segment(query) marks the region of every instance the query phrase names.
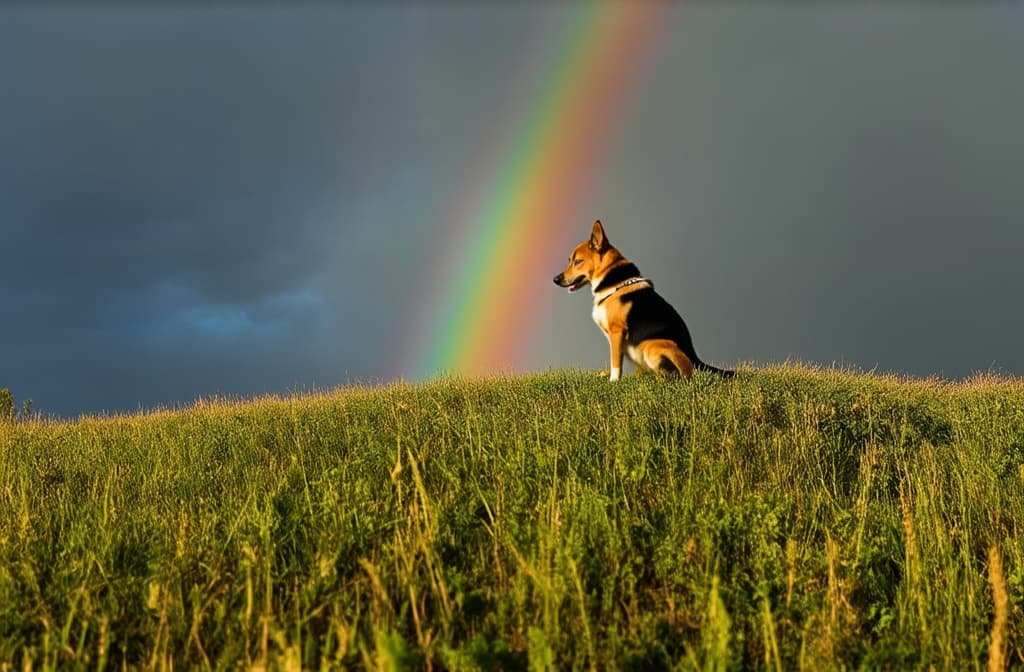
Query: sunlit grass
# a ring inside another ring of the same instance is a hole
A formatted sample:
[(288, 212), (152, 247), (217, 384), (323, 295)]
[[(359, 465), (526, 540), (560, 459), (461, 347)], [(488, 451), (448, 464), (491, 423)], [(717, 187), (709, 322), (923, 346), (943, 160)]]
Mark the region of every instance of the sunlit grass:
[(212, 667), (440, 669), (767, 669), (910, 668), (969, 669), (1024, 664), (1024, 544), (1024, 381), (982, 377), (964, 383), (912, 380), (787, 365), (742, 373), (730, 383), (703, 374), (690, 383), (631, 376), (613, 385), (590, 372), (565, 372), (481, 381), (456, 379), (241, 402), (216, 401), (135, 416), (0, 425), (0, 667)]

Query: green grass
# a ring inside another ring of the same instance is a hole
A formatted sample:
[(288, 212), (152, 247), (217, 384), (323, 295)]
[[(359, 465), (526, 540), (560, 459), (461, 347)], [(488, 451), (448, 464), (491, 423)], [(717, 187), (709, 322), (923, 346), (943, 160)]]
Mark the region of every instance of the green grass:
[(190, 408), (135, 416), (0, 424), (0, 669), (148, 668), (583, 669), (999, 669), (1024, 666), (1024, 381), (981, 378), (961, 384), (891, 379), (831, 370), (784, 367), (744, 373), (730, 383), (700, 374), (692, 383), (631, 376), (614, 385), (587, 371), (479, 381), (460, 379), (245, 402), (201, 402)]

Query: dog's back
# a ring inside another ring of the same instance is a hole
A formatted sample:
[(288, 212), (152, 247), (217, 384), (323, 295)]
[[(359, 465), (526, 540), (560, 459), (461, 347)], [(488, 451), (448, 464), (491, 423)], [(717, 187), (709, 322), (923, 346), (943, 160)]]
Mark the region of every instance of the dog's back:
[(689, 330), (684, 320), (670, 303), (650, 287), (626, 294), (621, 297), (621, 302), (628, 304), (626, 343), (637, 348), (644, 341), (659, 339), (671, 340), (690, 360), (696, 368), (729, 377), (734, 376), (734, 371), (724, 370), (704, 363), (696, 353)]

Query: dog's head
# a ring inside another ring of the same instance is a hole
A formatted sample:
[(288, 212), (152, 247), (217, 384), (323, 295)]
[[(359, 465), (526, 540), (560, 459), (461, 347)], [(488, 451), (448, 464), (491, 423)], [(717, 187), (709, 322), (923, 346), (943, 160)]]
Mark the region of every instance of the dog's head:
[(573, 292), (591, 283), (594, 279), (602, 276), (604, 271), (614, 260), (620, 256), (617, 250), (610, 244), (600, 221), (596, 220), (594, 224), (590, 238), (577, 245), (570, 254), (567, 268), (553, 278), (554, 283)]

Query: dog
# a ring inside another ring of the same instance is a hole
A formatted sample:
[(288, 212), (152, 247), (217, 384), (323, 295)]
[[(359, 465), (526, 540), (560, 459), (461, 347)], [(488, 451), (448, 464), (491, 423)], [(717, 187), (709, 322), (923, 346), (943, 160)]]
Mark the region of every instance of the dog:
[(623, 356), (627, 355), (640, 369), (666, 375), (677, 375), (689, 379), (695, 368), (731, 378), (736, 373), (706, 364), (696, 354), (688, 328), (678, 312), (654, 290), (653, 283), (640, 275), (638, 268), (611, 245), (599, 219), (594, 224), (590, 238), (576, 246), (570, 254), (567, 268), (553, 278), (554, 283), (573, 292), (589, 284), (593, 295), (592, 318), (609, 340), (611, 359), (609, 381), (617, 381), (621, 375)]

